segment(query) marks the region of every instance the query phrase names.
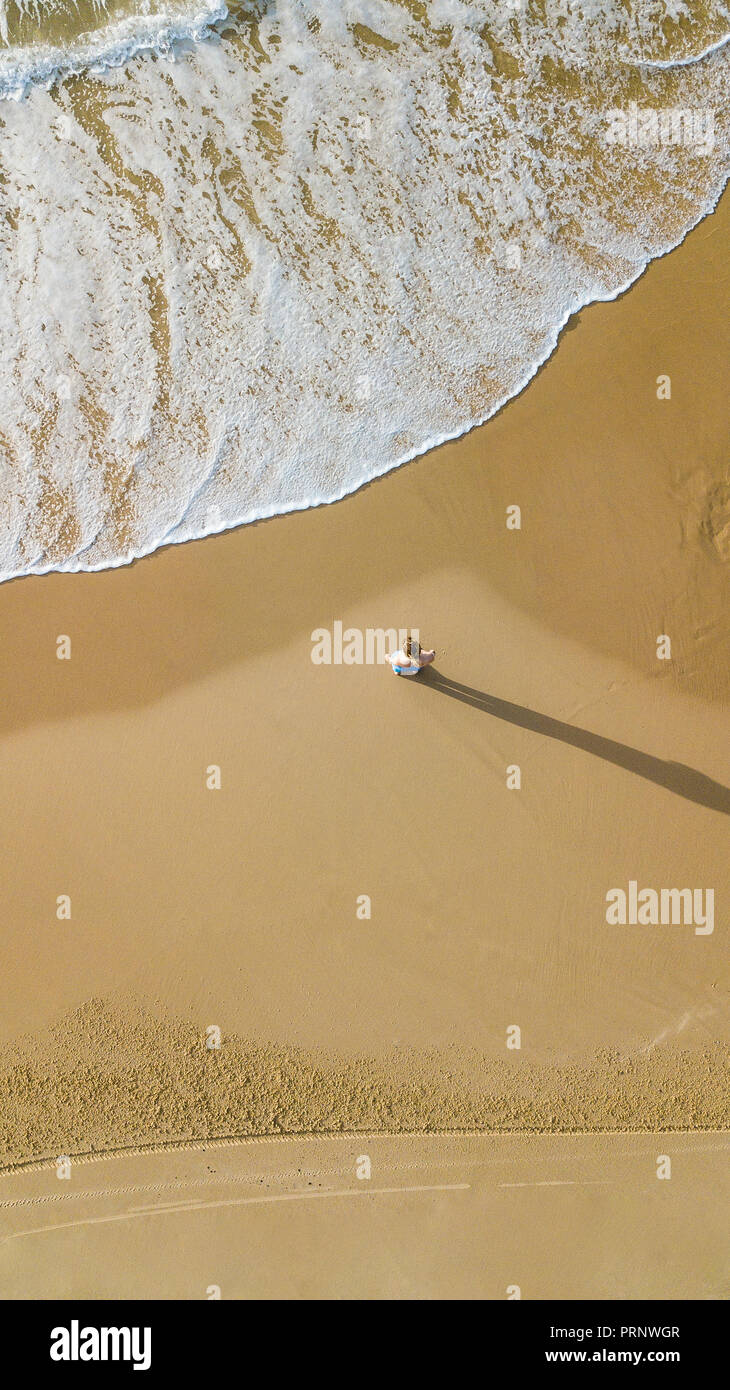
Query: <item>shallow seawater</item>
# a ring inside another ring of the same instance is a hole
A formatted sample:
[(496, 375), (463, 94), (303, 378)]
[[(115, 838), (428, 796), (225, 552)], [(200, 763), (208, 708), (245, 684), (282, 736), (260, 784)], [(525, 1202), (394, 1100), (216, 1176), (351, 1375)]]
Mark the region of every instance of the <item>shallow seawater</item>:
[(77, 4), (62, 0), (51, 3), (20, 3), (16, 0), (0, 0), (0, 34), (7, 49), (14, 50), (30, 45), (56, 44), (70, 46), (85, 34), (100, 34), (110, 25), (120, 20), (137, 18), (150, 13), (150, 4), (140, 4), (138, 0), (86, 0), (77, 0)]
[(660, 4), (475, 3), (427, 0), (261, 0), (224, 9), (99, 6), (4, 6), (0, 90), (15, 96), (0, 103), (0, 575), (118, 565), (157, 546), (339, 497), (434, 444), (483, 421), (525, 384), (552, 350), (567, 316), (589, 301), (613, 297), (714, 207), (728, 175), (728, 12), (721, 5), (681, 5), (672, 21)]
[(222, 15), (226, 6), (203, 0), (172, 0), (168, 5), (156, 0), (0, 0), (0, 40), (9, 56), (31, 46), (41, 49), (45, 45), (55, 45), (66, 50), (69, 60), (73, 58), (74, 47), (85, 38), (96, 38), (99, 56), (103, 55), (110, 34), (122, 24), (132, 38), (136, 32), (146, 32), (151, 22), (164, 23), (166, 16), (174, 16), (181, 21), (190, 20), (199, 12)]

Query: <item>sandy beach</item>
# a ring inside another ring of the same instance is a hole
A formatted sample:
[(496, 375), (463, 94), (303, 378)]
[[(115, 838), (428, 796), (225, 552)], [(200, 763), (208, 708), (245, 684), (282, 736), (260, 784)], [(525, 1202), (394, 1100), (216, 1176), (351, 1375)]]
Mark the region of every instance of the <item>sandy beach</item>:
[[(533, 1297), (721, 1297), (724, 1280), (714, 1234), (723, 1208), (719, 1183), (703, 1198), (727, 1121), (730, 746), (727, 739), (730, 530), (726, 295), (730, 202), (721, 206), (619, 300), (584, 310), (527, 390), (489, 423), (338, 503), (168, 549), (116, 571), (19, 579), (0, 588), (3, 784), (3, 1068), (2, 1202), (47, 1198), (58, 1221), (54, 1164), (25, 1174), (11, 1165), (156, 1143), (283, 1132), (485, 1130), (467, 1145), (506, 1144), (500, 1182), (541, 1181), (547, 1145), (585, 1143), (593, 1187), (551, 1189), (549, 1219), (559, 1243), (522, 1259)], [(340, 1253), (297, 1285), (286, 1262), (281, 1210), (236, 1209), (236, 1228), (258, 1242), (255, 1280), (206, 1258), (189, 1278), (175, 1272), (175, 1241), (207, 1242), (220, 1254), (228, 1207), (174, 1218), (176, 1232), (151, 1269), (134, 1263), (141, 1222), (94, 1226), (101, 1283), (82, 1266), (78, 1231), (13, 1240), (0, 1249), (8, 1296), (205, 1296), (205, 1284), (230, 1282), (237, 1296), (502, 1296), (520, 1259), (493, 1257), (487, 1274), (469, 1279), (490, 1219), (511, 1250), (548, 1211), (522, 1195), (508, 1213), (472, 1190), (397, 1202), (386, 1256), (367, 1279), (344, 1254), (348, 1238), (366, 1255), (378, 1238), (356, 1204), (300, 1203), (295, 1240)], [(314, 665), (311, 633), (338, 623), (357, 629), (414, 627), (437, 653), (433, 674), (400, 682), (382, 665)], [(713, 890), (715, 926), (607, 924), (606, 893), (629, 886)], [(650, 1163), (689, 1144), (681, 1219), (657, 1218), (675, 1253), (668, 1273), (662, 1238), (648, 1242), (637, 1264), (626, 1243), (641, 1204), (663, 1200)], [(165, 1182), (171, 1158), (146, 1154), (72, 1168), (71, 1189)], [(390, 1139), (389, 1160), (422, 1164), (422, 1185), (443, 1183), (446, 1139)], [(453, 1258), (420, 1264), (412, 1241), (426, 1203), (435, 1234), (454, 1229)], [(593, 1265), (570, 1254), (569, 1231), (583, 1212), (604, 1253)], [(339, 1182), (360, 1147), (340, 1139)], [(89, 1219), (108, 1209), (94, 1195), (83, 1200)], [(521, 508), (521, 530), (507, 529), (507, 508)], [(57, 659), (58, 637), (70, 637), (71, 659)], [(671, 399), (656, 396), (661, 376), (671, 377)], [(221, 1048), (206, 1049), (209, 1028), (220, 1028)], [(601, 1187), (604, 1161), (617, 1185)]]
[[(687, 1136), (671, 1140), (675, 1169), (670, 1182), (656, 1181), (657, 1136), (440, 1136), (294, 1139), (105, 1160), (82, 1166), (69, 1184), (35, 1171), (15, 1179), (12, 1197), (1, 1204), (0, 1269), (6, 1296), (60, 1298), (300, 1299), (560, 1299), (718, 1298), (727, 1296), (723, 1211), (727, 1204), (727, 1136)], [(364, 1149), (371, 1162), (370, 1180), (355, 1176)]]

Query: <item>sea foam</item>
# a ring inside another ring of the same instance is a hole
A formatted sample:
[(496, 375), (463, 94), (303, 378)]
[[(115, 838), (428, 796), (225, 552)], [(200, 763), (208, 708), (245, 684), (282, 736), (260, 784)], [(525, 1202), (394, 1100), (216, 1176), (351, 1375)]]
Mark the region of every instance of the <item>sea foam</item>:
[[(430, 447), (483, 421), (524, 386), (553, 349), (566, 319), (585, 303), (615, 297), (713, 208), (728, 176), (728, 63), (723, 7), (662, 26), (663, 7), (642, 6), (630, 14), (607, 0), (579, 10), (546, 0), (539, 13), (502, 3), (260, 0), (232, 10), (201, 42), (168, 58), (146, 52), (122, 67), (29, 88), (23, 101), (0, 104), (0, 476), (0, 576), (120, 565), (161, 545), (339, 498)], [(632, 103), (643, 110), (713, 110), (713, 148), (609, 142), (609, 113)]]
[[(0, 100), (20, 100), (34, 85), (49, 87), (66, 77), (84, 72), (98, 73), (108, 68), (124, 66), (139, 54), (149, 52), (170, 56), (182, 43), (203, 40), (211, 27), (225, 18), (228, 12), (224, 0), (194, 0), (193, 5), (145, 5), (123, 16), (107, 10), (105, 0), (93, 6), (93, 23), (81, 20), (77, 5), (17, 6), (22, 16), (34, 19), (35, 23), (26, 35), (31, 41), (22, 42), (19, 35), (13, 42), (8, 25), (6, 0), (0, 0), (0, 38), (6, 47), (0, 47)], [(58, 17), (59, 9), (67, 21), (59, 33), (49, 23), (50, 16)]]

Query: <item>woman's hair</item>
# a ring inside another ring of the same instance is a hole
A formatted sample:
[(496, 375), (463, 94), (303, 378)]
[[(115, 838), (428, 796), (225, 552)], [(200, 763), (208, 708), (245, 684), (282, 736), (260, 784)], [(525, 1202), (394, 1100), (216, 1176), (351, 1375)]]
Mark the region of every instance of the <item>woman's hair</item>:
[(407, 631), (404, 642), (404, 654), (411, 660), (418, 660), (420, 653), (420, 643), (411, 637)]

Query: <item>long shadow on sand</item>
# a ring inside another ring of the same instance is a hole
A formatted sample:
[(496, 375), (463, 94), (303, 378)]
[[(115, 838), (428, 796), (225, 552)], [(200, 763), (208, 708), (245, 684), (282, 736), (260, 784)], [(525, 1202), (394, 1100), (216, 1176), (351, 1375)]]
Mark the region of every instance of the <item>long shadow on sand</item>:
[(704, 774), (682, 764), (663, 760), (631, 747), (464, 685), (448, 677), (431, 667), (422, 672), (418, 682), (491, 715), (517, 726), (581, 749), (648, 780), (686, 799), (713, 810), (730, 815), (730, 790)]

